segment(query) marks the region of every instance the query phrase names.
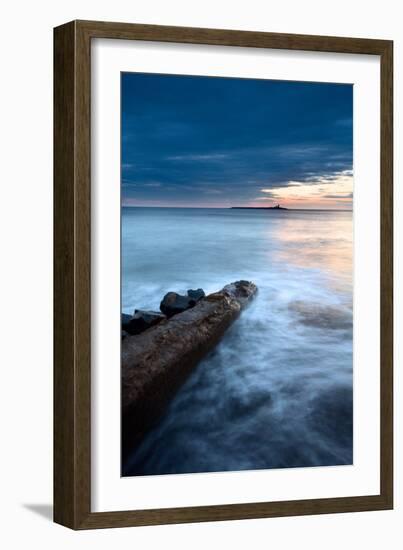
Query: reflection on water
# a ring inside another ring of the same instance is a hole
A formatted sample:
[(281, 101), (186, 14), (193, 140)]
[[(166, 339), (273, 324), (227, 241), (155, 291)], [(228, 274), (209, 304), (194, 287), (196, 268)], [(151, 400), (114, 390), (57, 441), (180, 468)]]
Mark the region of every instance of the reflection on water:
[[(302, 268), (315, 268), (326, 272), (328, 278), (338, 285), (345, 284), (345, 291), (350, 293), (351, 300), (352, 284), (352, 212), (344, 212), (331, 213), (325, 212), (308, 214), (304, 212), (302, 216), (295, 214), (277, 227), (277, 232), (273, 235), (284, 245), (280, 253), (282, 260)], [(329, 216), (334, 218), (329, 224)]]
[(135, 307), (158, 308), (161, 297), (169, 290), (182, 292), (189, 288), (203, 287), (209, 293), (238, 278), (253, 280), (259, 287), (258, 296), (237, 322), (231, 327), (215, 350), (199, 364), (169, 406), (165, 415), (123, 466), (125, 475), (136, 475), (348, 464), (352, 464), (352, 214), (348, 212), (331, 212), (171, 209), (122, 209), (122, 303), (124, 312), (132, 312)]

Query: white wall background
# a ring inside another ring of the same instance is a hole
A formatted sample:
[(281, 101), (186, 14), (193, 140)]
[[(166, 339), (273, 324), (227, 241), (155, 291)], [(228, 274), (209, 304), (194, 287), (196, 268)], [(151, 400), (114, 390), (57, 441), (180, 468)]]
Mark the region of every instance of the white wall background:
[[(4, 548), (98, 548), (176, 548), (246, 548), (351, 549), (400, 548), (402, 543), (403, 487), (400, 467), (403, 456), (401, 419), (403, 415), (402, 377), (399, 367), (402, 357), (402, 347), (397, 337), (402, 328), (402, 288), (396, 287), (396, 482), (395, 511), (157, 527), (96, 531), (75, 533), (51, 523), (52, 475), (52, 93), (52, 27), (73, 19), (87, 19), (284, 32), (394, 39), (395, 45), (395, 212), (403, 205), (402, 191), (400, 187), (403, 113), (399, 98), (403, 93), (403, 44), (400, 3), (394, 0), (375, 2), (368, 0), (325, 2), (321, 0), (284, 0), (280, 2), (252, 0), (238, 5), (232, 0), (205, 0), (198, 2), (175, 0), (74, 0), (53, 2), (42, 0), (34, 2), (15, 0), (2, 7), (0, 113), (1, 151), (0, 204), (1, 275), (0, 296), (1, 371), (3, 376), (0, 391), (1, 422), (0, 511), (2, 522), (0, 540)], [(398, 214), (396, 222), (396, 283), (403, 276), (401, 247), (402, 221)]]

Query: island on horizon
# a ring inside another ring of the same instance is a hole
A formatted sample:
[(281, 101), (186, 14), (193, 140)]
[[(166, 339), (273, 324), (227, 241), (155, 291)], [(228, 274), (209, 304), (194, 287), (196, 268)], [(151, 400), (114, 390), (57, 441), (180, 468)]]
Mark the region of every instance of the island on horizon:
[(267, 207), (268, 206), (263, 207), (257, 206), (258, 207), (248, 206), (233, 206), (229, 208), (233, 209), (257, 209), (262, 210), (260, 209), (267, 210), (288, 210), (288, 208), (280, 206), (280, 204), (275, 205), (277, 206), (273, 206)]

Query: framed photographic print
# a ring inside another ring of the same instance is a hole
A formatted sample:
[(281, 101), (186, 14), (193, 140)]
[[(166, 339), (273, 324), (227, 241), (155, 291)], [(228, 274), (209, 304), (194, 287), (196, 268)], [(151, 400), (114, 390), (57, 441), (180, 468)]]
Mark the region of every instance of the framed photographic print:
[(55, 170), (54, 451), (54, 521), (74, 529), (81, 529), (390, 509), (393, 505), (392, 294), (392, 184), (393, 174), (392, 41), (81, 21), (75, 21), (55, 28)]

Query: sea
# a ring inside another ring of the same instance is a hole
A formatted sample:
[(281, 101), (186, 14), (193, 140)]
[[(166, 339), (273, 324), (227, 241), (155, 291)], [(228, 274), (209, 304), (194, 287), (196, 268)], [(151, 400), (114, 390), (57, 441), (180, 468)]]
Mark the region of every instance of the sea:
[(122, 465), (123, 476), (150, 475), (345, 465), (353, 463), (353, 227), (351, 211), (166, 208), (122, 207), (122, 312), (133, 313), (134, 308), (158, 310), (161, 299), (169, 290), (184, 294), (189, 289), (203, 288), (207, 294), (218, 290), (229, 283), (241, 279), (253, 281), (258, 287), (257, 297), (228, 330), (216, 348), (200, 362), (170, 403), (164, 415)]

